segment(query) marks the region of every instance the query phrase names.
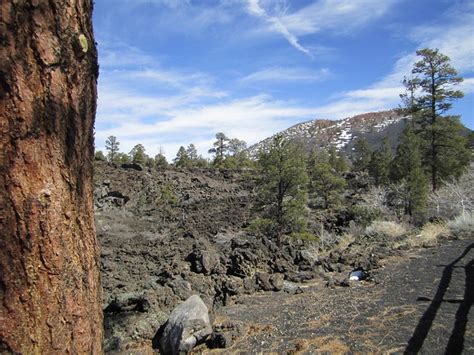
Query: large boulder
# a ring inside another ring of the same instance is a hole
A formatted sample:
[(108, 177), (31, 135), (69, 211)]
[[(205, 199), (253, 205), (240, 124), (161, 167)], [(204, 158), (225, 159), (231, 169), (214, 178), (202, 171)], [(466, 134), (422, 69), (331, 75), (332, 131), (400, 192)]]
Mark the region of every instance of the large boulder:
[(214, 252), (202, 250), (195, 250), (186, 258), (191, 262), (192, 266), (192, 270), (198, 273), (204, 273), (205, 275), (209, 275), (217, 270), (220, 262), (219, 255), (217, 252)]
[(173, 310), (163, 331), (159, 339), (160, 350), (166, 354), (171, 354), (188, 353), (198, 344), (203, 342), (212, 334), (213, 330), (209, 318), (207, 307), (198, 295), (193, 295)]

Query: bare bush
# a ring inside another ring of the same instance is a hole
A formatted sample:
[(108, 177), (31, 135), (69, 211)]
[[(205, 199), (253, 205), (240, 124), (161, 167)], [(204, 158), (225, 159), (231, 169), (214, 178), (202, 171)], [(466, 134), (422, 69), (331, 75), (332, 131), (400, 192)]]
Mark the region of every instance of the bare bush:
[(458, 235), (466, 235), (470, 236), (474, 235), (474, 212), (468, 212), (463, 215), (460, 215), (453, 220), (448, 222), (448, 227), (453, 234)]
[(404, 225), (391, 221), (387, 221), (375, 220), (371, 225), (366, 228), (366, 234), (373, 235), (383, 235), (388, 237), (395, 238), (403, 235), (407, 233), (407, 229)]
[(465, 216), (474, 212), (474, 165), (471, 165), (468, 171), (458, 180), (454, 180), (446, 183), (442, 188), (431, 194), (429, 198), (429, 211), (431, 216), (437, 216), (450, 219), (459, 216)]

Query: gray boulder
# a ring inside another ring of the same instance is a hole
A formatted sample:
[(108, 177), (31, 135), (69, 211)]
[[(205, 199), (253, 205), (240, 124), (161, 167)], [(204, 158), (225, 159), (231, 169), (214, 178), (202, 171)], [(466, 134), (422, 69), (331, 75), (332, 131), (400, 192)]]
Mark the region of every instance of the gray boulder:
[(173, 310), (164, 329), (162, 334), (159, 339), (160, 348), (163, 353), (170, 354), (188, 353), (198, 344), (203, 342), (212, 334), (213, 330), (209, 320), (208, 309), (204, 303), (198, 295), (193, 295)]
[(270, 278), (270, 283), (272, 284), (274, 292), (275, 291), (280, 291), (284, 289), (284, 275), (282, 274), (273, 274)]

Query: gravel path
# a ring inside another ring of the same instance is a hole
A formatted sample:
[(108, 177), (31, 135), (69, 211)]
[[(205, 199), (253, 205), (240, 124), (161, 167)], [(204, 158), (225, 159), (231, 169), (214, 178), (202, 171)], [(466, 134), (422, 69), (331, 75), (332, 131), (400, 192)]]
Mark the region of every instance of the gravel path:
[(469, 239), (444, 242), (440, 247), (413, 251), (403, 257), (394, 258), (386, 261), (386, 266), (374, 274), (375, 282), (355, 282), (349, 287), (326, 288), (323, 282), (313, 284), (305, 289), (304, 293), (291, 296), (285, 293), (266, 293), (241, 298), (237, 304), (224, 308), (219, 320), (228, 320), (241, 324), (245, 333), (231, 348), (225, 349), (224, 353), (235, 352), (255, 353), (260, 352), (295, 353), (318, 352), (344, 353), (349, 352), (455, 354), (463, 353), (474, 354), (474, 312), (471, 307), (474, 299), (474, 235)]

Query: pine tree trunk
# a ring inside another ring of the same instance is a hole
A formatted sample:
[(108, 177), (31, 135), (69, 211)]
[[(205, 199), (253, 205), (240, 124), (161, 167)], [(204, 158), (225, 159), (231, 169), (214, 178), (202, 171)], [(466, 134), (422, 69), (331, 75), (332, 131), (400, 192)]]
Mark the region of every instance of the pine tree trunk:
[(102, 329), (101, 290), (99, 274), (99, 249), (94, 229), (92, 191), (93, 129), (96, 106), (97, 55), (91, 24), (92, 0), (0, 0), (0, 40), (2, 47), (0, 54), (0, 307), (0, 353), (9, 352), (32, 354), (102, 353)]

